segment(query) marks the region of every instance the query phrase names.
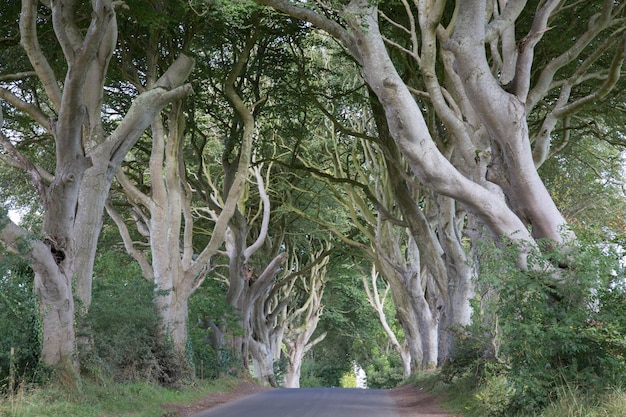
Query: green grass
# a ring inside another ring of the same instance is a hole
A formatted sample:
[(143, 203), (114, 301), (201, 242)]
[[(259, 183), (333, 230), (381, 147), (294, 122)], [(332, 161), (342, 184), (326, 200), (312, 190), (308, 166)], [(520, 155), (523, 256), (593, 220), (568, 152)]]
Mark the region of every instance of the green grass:
[(626, 393), (619, 390), (615, 390), (599, 396), (592, 397), (592, 398), (579, 395), (573, 392), (568, 392), (563, 394), (560, 400), (552, 404), (543, 411), (540, 417), (621, 417), (626, 416)]
[[(516, 415), (504, 414), (508, 417), (626, 417), (626, 392), (620, 389), (616, 389), (599, 394), (585, 394), (578, 392), (576, 388), (566, 387), (560, 394), (559, 399), (549, 405), (538, 414), (522, 414)], [(414, 376), (410, 382), (427, 389), (434, 394), (443, 394), (442, 407), (449, 413), (464, 417), (489, 417), (489, 414), (477, 396), (484, 387), (477, 387), (468, 379), (461, 378), (450, 384), (444, 384), (437, 372)]]
[(21, 388), (12, 396), (0, 398), (0, 417), (51, 417), (55, 416), (74, 417), (122, 417), (126, 416), (141, 417), (160, 417), (168, 410), (162, 406), (169, 404), (190, 403), (211, 393), (233, 390), (238, 385), (238, 380), (231, 378), (223, 378), (215, 381), (203, 381), (177, 390), (167, 389), (156, 385), (145, 383), (138, 383), (118, 384), (111, 382), (105, 382), (97, 384), (92, 382), (85, 382), (80, 394), (71, 394), (64, 389), (52, 386), (27, 389)]

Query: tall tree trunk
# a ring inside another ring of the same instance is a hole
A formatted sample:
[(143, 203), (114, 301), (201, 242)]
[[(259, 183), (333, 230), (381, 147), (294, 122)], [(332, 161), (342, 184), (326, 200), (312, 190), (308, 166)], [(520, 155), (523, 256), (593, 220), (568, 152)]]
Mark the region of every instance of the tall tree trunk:
[[(400, 356), (403, 364), (403, 378), (406, 379), (411, 376), (413, 369), (411, 355), (406, 343), (400, 343), (396, 335), (387, 321), (385, 310), (385, 302), (391, 285), (387, 281), (385, 290), (381, 298), (378, 288), (378, 278), (379, 274), (374, 264), (369, 279), (362, 273), (362, 282), (367, 295), (368, 301), (377, 313), (380, 322), (392, 345)], [(405, 314), (402, 321), (406, 322), (407, 318)], [(370, 287), (371, 280), (371, 289)]]
[[(322, 298), (323, 298), (327, 267), (329, 260), (330, 242), (326, 242), (320, 249), (312, 253), (308, 254), (309, 262), (304, 271), (298, 271), (301, 264), (299, 260), (301, 256), (295, 248), (292, 252), (294, 260), (290, 261), (297, 273), (303, 272), (299, 277), (300, 285), (307, 296), (305, 301), (300, 305), (292, 306), (284, 312), (286, 324), (282, 340), (287, 350), (288, 364), (285, 376), (285, 388), (299, 388), (302, 362), (307, 352), (327, 337), (325, 332), (311, 341), (323, 312)], [(285, 297), (290, 297), (295, 285), (295, 280), (287, 291)]]
[[(40, 297), (43, 317), (43, 340), (42, 357), (45, 363), (61, 370), (63, 379), (76, 386), (76, 379), (66, 377), (77, 375), (78, 359), (74, 350), (77, 343), (75, 332), (75, 299), (79, 301), (79, 314), (84, 315), (91, 301), (91, 282), (95, 247), (100, 229), (104, 200), (109, 188), (112, 176), (126, 153), (133, 145), (154, 116), (174, 97), (187, 95), (191, 90), (189, 86), (180, 87), (191, 70), (191, 60), (185, 57), (170, 68), (157, 87), (139, 96), (116, 130), (108, 137), (104, 134), (100, 123), (103, 87), (109, 61), (116, 43), (117, 30), (113, 2), (105, 0), (94, 4), (89, 30), (83, 31), (76, 25), (79, 17), (73, 1), (59, 1), (50, 3), (53, 26), (69, 68), (62, 84), (58, 81), (38, 42), (37, 35), (37, 1), (23, 0), (20, 21), (20, 32), (23, 46), (57, 116), (54, 123), (50, 123), (37, 105), (32, 105), (13, 95), (11, 100), (16, 106), (26, 109), (28, 114), (53, 136), (57, 155), (54, 175), (46, 173), (19, 153), (4, 136), (0, 134), (0, 141), (15, 161), (15, 165), (27, 171), (41, 198), (44, 214), (42, 241), (35, 240), (24, 231), (16, 229), (31, 249), (12, 248), (28, 261), (35, 272), (35, 287)], [(14, 244), (6, 234), (4, 242), (9, 248)], [(18, 228), (12, 223), (9, 228)]]
[[(107, 205), (108, 212), (120, 230), (127, 252), (137, 260), (142, 269), (143, 276), (155, 284), (155, 306), (161, 319), (159, 335), (163, 346), (171, 345), (176, 356), (175, 361), (186, 367), (188, 339), (188, 303), (191, 296), (202, 283), (211, 267), (212, 258), (217, 255), (222, 243), (226, 240), (227, 248), (233, 249), (227, 238), (227, 226), (236, 210), (247, 177), (248, 161), (244, 160), (232, 177), (231, 185), (221, 206), (219, 215), (215, 214), (213, 233), (199, 254), (195, 252), (193, 237), (194, 218), (191, 214), (191, 190), (186, 182), (183, 155), (184, 131), (185, 123), (180, 102), (175, 102), (167, 116), (158, 117), (152, 124), (152, 150), (149, 163), (151, 180), (150, 194), (146, 194), (133, 184), (123, 172), (118, 172), (117, 178), (133, 208), (137, 230), (148, 238), (150, 252), (149, 256), (132, 238), (125, 221), (112, 205)], [(186, 376), (173, 368), (174, 377)], [(249, 141), (244, 144), (244, 149), (250, 149)]]
[(274, 361), (280, 357), (284, 326), (278, 319), (278, 313), (275, 308), (281, 309), (283, 304), (278, 301), (278, 305), (272, 305), (271, 295), (276, 279), (276, 275), (287, 259), (286, 254), (280, 253), (270, 262), (256, 280), (249, 285), (244, 292), (244, 301), (245, 305), (242, 312), (243, 319), (248, 333), (244, 334), (247, 339), (247, 346), (254, 365), (253, 371), (255, 377), (260, 383), (274, 387), (278, 386), (274, 370)]

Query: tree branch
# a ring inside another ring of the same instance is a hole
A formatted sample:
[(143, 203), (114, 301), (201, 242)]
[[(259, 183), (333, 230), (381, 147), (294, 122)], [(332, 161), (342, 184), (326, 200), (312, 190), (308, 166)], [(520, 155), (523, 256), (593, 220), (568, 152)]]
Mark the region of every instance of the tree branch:
[(21, 43), (38, 77), (42, 83), (49, 98), (57, 110), (61, 108), (62, 94), (52, 68), (43, 53), (38, 42), (36, 26), (38, 0), (23, 0), (19, 23), (21, 38)]
[(162, 109), (170, 102), (181, 99), (194, 92), (190, 84), (181, 85), (188, 77), (193, 69), (194, 63), (193, 59), (182, 53), (157, 82), (155, 87), (139, 95), (133, 102), (129, 110), (116, 129), (109, 137), (107, 141), (112, 148), (110, 163), (116, 169), (121, 163), (128, 152)]
[(22, 155), (5, 136), (0, 130), (0, 143), (4, 148), (12, 157), (16, 164), (16, 166), (28, 173), (43, 205), (45, 205), (47, 198), (47, 187), (43, 178), (38, 168), (29, 160)]
[(117, 226), (123, 241), (126, 251), (137, 261), (141, 268), (142, 272), (142, 276), (150, 282), (154, 282), (154, 272), (150, 263), (143, 252), (137, 249), (131, 237), (127, 226), (121, 216), (114, 208), (110, 202), (105, 203), (106, 211)]
[(0, 87), (0, 98), (3, 99), (17, 109), (27, 114), (44, 129), (48, 132), (52, 134), (53, 132), (51, 128), (51, 119), (36, 105), (23, 101), (10, 91), (4, 88)]
[(576, 40), (573, 45), (557, 57), (551, 60), (542, 70), (534, 86), (527, 94), (526, 107), (528, 109), (534, 108), (550, 89), (557, 71), (578, 58), (581, 53), (593, 40), (599, 33), (611, 24), (611, 12), (613, 8), (613, 0), (604, 0), (603, 12), (597, 14), (591, 18), (586, 31), (580, 36)]
[(357, 61), (361, 62), (360, 54), (356, 46), (356, 41), (346, 29), (338, 23), (325, 17), (318, 13), (310, 9), (295, 5), (287, 0), (253, 0), (259, 4), (269, 6), (290, 16), (301, 20), (309, 22), (328, 33), (333, 37), (339, 40), (353, 57)]
[(267, 236), (269, 226), (271, 210), (269, 197), (265, 189), (263, 178), (261, 174), (261, 166), (255, 166), (253, 169), (257, 182), (260, 198), (263, 203), (263, 218), (260, 232), (255, 242), (244, 250), (244, 258), (247, 263), (248, 259), (262, 247)]
[(544, 3), (538, 8), (529, 32), (519, 43), (517, 60), (515, 74), (513, 80), (510, 82), (508, 90), (518, 97), (522, 102), (526, 102), (530, 85), (531, 70), (534, 56), (534, 51), (535, 47), (547, 31), (551, 29), (547, 25), (549, 19), (556, 8), (561, 4), (561, 0), (549, 0)]

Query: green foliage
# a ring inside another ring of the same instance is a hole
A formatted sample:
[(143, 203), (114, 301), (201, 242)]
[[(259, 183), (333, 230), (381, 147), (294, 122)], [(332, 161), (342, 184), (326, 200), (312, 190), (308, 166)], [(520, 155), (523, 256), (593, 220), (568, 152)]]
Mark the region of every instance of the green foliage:
[[(332, 277), (326, 284), (325, 300), (326, 306), (317, 331), (327, 333), (326, 338), (312, 349), (305, 357), (301, 374), (301, 387), (341, 386), (344, 373), (353, 373), (353, 363), (357, 363), (366, 371), (368, 388), (389, 388), (397, 386), (402, 380), (403, 367), (399, 354), (390, 348), (389, 341), (380, 324), (377, 314), (368, 303), (361, 281), (358, 269), (353, 266), (352, 259), (337, 259), (330, 265), (328, 276)], [(390, 312), (389, 317), (394, 316)]]
[(476, 399), (480, 405), (479, 408), (485, 417), (506, 415), (515, 394), (515, 389), (509, 380), (506, 374), (498, 372), (492, 374), (488, 372), (485, 376), (484, 381), (478, 389), (475, 395)]
[(300, 383), (300, 387), (305, 388), (314, 388), (318, 387), (331, 386), (326, 384), (320, 375), (323, 373), (319, 372), (319, 367), (318, 363), (311, 360), (304, 360), (302, 366), (301, 370)]
[(357, 382), (355, 373), (353, 372), (348, 371), (342, 375), (340, 382), (341, 387), (344, 388), (356, 388), (357, 386)]
[(624, 147), (603, 141), (589, 135), (585, 135), (560, 153), (560, 155), (547, 161), (541, 166), (540, 173), (553, 198), (564, 216), (572, 223), (581, 228), (580, 233), (587, 234), (591, 232), (610, 238), (610, 234), (623, 234), (624, 226), (623, 214), (626, 208), (626, 202), (623, 197), (622, 185), (624, 181), (622, 151)]
[(142, 380), (174, 387), (187, 381), (193, 374), (190, 358), (176, 351), (171, 343), (159, 337), (158, 332), (160, 318), (153, 305), (154, 287), (152, 283), (142, 278), (140, 268), (125, 255), (114, 251), (108, 251), (98, 257), (94, 269), (93, 301), (87, 317), (92, 334), (88, 335), (93, 341), (93, 351), (82, 352), (82, 368), (93, 378), (111, 378), (116, 381), (123, 382)]
[(93, 300), (88, 316), (93, 332), (94, 351), (83, 362), (83, 367), (96, 377), (110, 377), (118, 381), (128, 381), (142, 378), (151, 381), (159, 380), (160, 365), (155, 350), (158, 318), (153, 306), (153, 284), (141, 278), (141, 272), (136, 264), (132, 263), (124, 256), (115, 252), (107, 252), (97, 258), (94, 273)]
[(326, 349), (318, 349), (318, 353), (309, 352), (305, 358), (302, 365), (300, 386), (304, 388), (309, 387), (336, 387), (341, 386), (341, 380), (344, 374), (348, 372), (352, 372), (352, 365), (349, 358), (338, 357), (336, 361), (329, 358), (328, 353)]
[(557, 401), (549, 406), (541, 413), (541, 417), (577, 417), (581, 416), (590, 417), (621, 417), (626, 415), (626, 395), (623, 391), (617, 390), (612, 390), (606, 393), (590, 395), (579, 392), (573, 388), (564, 390)]
[(392, 350), (386, 353), (377, 350), (373, 353), (373, 357), (367, 365), (365, 369), (367, 377), (367, 384), (368, 388), (392, 388), (397, 386), (403, 381), (403, 370), (401, 358), (395, 350)]
[(136, 382), (119, 384), (107, 379), (96, 382), (86, 380), (81, 393), (71, 394), (57, 386), (23, 389), (15, 396), (4, 401), (0, 400), (0, 417), (45, 417), (52, 416), (75, 417), (100, 417), (104, 416), (133, 417), (148, 417), (172, 415), (175, 404), (189, 404), (209, 394), (231, 390), (237, 386), (239, 381), (228, 378), (187, 385), (175, 390), (144, 382)]
[(0, 229), (3, 229), (8, 223), (10, 219), (9, 218), (9, 212), (7, 208), (3, 206), (0, 206)]
[(236, 27), (245, 27), (245, 22), (252, 12), (260, 9), (257, 4), (250, 0), (190, 0), (189, 4), (195, 12), (211, 19), (216, 19)]
[(240, 316), (233, 307), (226, 302), (227, 287), (222, 283), (208, 278), (191, 298), (189, 304), (190, 340), (194, 366), (196, 370), (196, 376), (202, 379), (213, 379), (222, 375), (237, 374), (240, 370), (240, 362), (234, 353), (216, 341), (216, 332), (226, 332), (232, 336), (241, 336)]
[[(319, 386), (340, 386), (340, 380), (345, 372), (352, 372), (353, 362), (355, 361), (363, 366), (378, 341), (374, 336), (379, 326), (378, 320), (373, 310), (367, 303), (360, 279), (350, 260), (342, 259), (337, 259), (329, 267), (327, 275), (332, 278), (327, 282), (324, 296), (326, 307), (318, 325), (318, 332), (326, 332), (327, 336), (323, 341), (314, 347), (312, 352), (305, 357), (304, 364), (308, 364), (307, 370), (314, 381), (323, 381)], [(303, 380), (306, 374), (303, 369)]]
[(591, 393), (622, 384), (626, 366), (626, 293), (617, 255), (605, 246), (587, 244), (564, 251), (545, 247), (542, 255), (534, 254), (528, 259), (532, 267), (527, 271), (520, 271), (515, 264), (517, 252), (514, 248), (505, 250), (493, 248), (481, 253), (481, 273), (477, 281), (478, 296), (474, 303), (474, 323), (462, 331), (452, 358), (444, 367), (442, 375), (448, 382), (460, 377), (472, 380), (479, 388), (477, 396), (484, 415), (507, 415), (513, 411), (536, 412), (558, 398), (564, 386), (574, 386), (581, 392)]
[(39, 382), (44, 375), (39, 368), (39, 358), (41, 343), (39, 335), (41, 325), (37, 300), (33, 288), (33, 275), (28, 266), (14, 256), (8, 255), (0, 261), (0, 390), (8, 389), (13, 390), (18, 382)]

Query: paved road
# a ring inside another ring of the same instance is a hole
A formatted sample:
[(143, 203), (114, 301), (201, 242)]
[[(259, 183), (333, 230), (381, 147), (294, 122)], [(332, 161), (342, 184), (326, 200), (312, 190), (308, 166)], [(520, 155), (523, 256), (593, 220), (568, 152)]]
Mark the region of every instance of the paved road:
[(191, 417), (398, 417), (394, 403), (385, 390), (346, 389), (336, 388), (303, 388), (301, 389), (282, 389), (272, 390), (249, 396), (210, 410), (195, 414)]

